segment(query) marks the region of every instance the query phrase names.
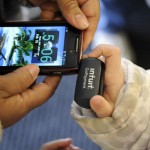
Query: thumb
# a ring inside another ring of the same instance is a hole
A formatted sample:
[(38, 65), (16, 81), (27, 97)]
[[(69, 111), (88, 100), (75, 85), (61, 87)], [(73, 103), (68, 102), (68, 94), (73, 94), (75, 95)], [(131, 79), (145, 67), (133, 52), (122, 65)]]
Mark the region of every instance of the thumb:
[(89, 23), (87, 19), (84, 14), (79, 7), (78, 2), (77, 4), (77, 0), (57, 0), (59, 6), (63, 14), (63, 15), (68, 22), (75, 27), (82, 30), (87, 28), (89, 25)]
[(38, 75), (39, 71), (39, 67), (35, 65), (31, 64), (33, 65), (28, 65), (24, 67), (20, 67), (20, 68), (16, 70), (11, 73), (4, 75), (0, 77), (1, 89), (3, 89), (4, 93), (5, 93), (4, 97), (8, 97), (12, 95), (20, 93), (29, 87), (36, 79)]
[(114, 108), (112, 104), (111, 104), (101, 96), (97, 95), (93, 97), (92, 97), (90, 101), (90, 105), (92, 110), (95, 112), (98, 117), (108, 117), (112, 115), (113, 109)]

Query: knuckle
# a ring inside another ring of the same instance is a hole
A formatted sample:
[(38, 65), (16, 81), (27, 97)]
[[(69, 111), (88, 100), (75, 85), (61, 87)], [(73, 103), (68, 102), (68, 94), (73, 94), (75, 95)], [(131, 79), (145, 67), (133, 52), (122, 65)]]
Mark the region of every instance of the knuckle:
[(69, 0), (65, 2), (63, 6), (65, 8), (63, 9), (71, 10), (76, 9), (78, 6), (77, 2), (75, 1), (77, 0)]

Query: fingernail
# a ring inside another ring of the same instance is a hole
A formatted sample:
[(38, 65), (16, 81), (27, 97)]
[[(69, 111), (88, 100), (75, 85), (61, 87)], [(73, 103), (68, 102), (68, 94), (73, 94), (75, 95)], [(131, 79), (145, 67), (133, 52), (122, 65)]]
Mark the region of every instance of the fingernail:
[(70, 147), (71, 149), (76, 150), (82, 150), (80, 148), (71, 144)]
[(102, 100), (99, 96), (95, 96), (91, 99), (91, 103), (90, 101), (92, 108), (99, 109), (99, 105), (101, 104)]
[(67, 141), (71, 141), (72, 143), (72, 139), (70, 138), (66, 138), (63, 140)]
[(85, 17), (86, 16), (80, 15), (82, 14), (77, 14), (75, 17), (75, 19), (78, 25), (83, 29), (87, 28), (89, 25), (89, 23)]
[(29, 70), (29, 71), (34, 79), (36, 79), (39, 73), (39, 67), (35, 65), (30, 65)]

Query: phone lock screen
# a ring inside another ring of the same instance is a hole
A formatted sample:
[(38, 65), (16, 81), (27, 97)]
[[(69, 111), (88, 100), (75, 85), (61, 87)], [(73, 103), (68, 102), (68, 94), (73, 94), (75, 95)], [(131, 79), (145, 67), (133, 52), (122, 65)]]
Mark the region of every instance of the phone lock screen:
[(67, 27), (65, 26), (37, 26), (31, 27), (0, 27), (0, 66), (24, 66), (28, 64), (36, 64), (39, 66), (61, 66), (65, 65), (66, 55), (66, 51), (64, 47), (65, 36), (66, 36), (67, 31)]

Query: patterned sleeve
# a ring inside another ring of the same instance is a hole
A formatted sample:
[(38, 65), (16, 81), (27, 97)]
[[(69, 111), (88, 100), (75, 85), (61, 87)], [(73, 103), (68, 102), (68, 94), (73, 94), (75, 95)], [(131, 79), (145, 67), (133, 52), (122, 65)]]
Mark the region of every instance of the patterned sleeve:
[(135, 65), (131, 62), (125, 59), (122, 59), (122, 66), (124, 70), (125, 78), (125, 84), (120, 91), (117, 100), (114, 111), (111, 117), (101, 118), (97, 118), (91, 110), (87, 110), (83, 109), (73, 102), (71, 112), (72, 116), (85, 132), (87, 136), (104, 150), (143, 150), (150, 149), (150, 76), (150, 72), (143, 69)]

